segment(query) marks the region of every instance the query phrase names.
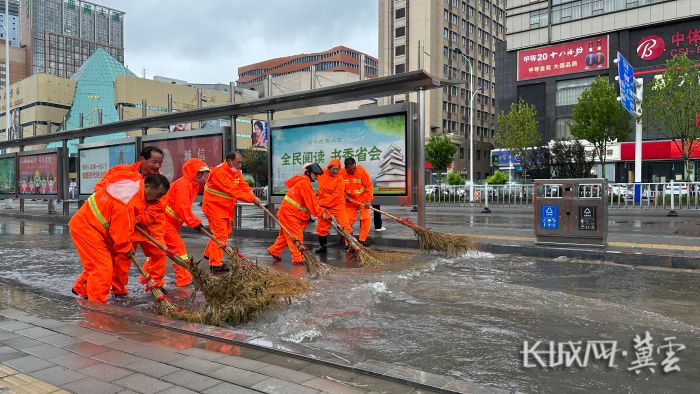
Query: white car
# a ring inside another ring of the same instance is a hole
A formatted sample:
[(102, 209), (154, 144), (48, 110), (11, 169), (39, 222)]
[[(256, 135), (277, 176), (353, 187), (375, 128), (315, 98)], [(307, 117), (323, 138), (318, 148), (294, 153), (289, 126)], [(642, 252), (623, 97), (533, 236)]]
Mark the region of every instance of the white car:
[(688, 193), (688, 188), (687, 184), (674, 184), (673, 187), (673, 191), (670, 184), (669, 184), (665, 186), (664, 193), (667, 195), (687, 195)]

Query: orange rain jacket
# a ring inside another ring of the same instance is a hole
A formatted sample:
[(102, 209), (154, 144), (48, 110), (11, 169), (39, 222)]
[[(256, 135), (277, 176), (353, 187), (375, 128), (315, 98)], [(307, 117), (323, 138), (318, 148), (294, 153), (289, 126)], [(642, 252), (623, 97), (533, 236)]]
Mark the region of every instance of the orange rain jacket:
[[(165, 245), (164, 236), (165, 206), (165, 198), (153, 203), (147, 203), (145, 197), (141, 197), (140, 204), (135, 204), (135, 214), (138, 222), (138, 226), (146, 231), (162, 245)], [(159, 249), (139, 232), (134, 232), (132, 238), (134, 248), (140, 245), (144, 253), (148, 258), (143, 267), (160, 288), (163, 283), (163, 277), (167, 260), (166, 254)], [(111, 292), (115, 294), (127, 294), (128, 275), (131, 264), (131, 260), (122, 255), (118, 254), (113, 257), (114, 273)], [(95, 192), (103, 187), (103, 180), (111, 174), (120, 171), (132, 171), (142, 177), (141, 170), (142, 162), (138, 161), (131, 164), (118, 165), (110, 168), (100, 181), (95, 186)]]
[[(308, 220), (312, 214), (317, 217), (320, 217), (321, 213), (319, 202), (309, 178), (305, 175), (295, 175), (284, 183), (288, 190), (283, 200), (277, 213), (277, 217), (280, 222), (298, 241), (303, 242), (303, 231), (308, 224)], [(268, 252), (272, 255), (278, 258), (287, 245), (292, 253), (292, 261), (295, 263), (302, 263), (304, 259), (300, 251), (295, 247), (294, 243), (288, 235), (280, 228), (279, 234), (274, 244), (268, 248)]]
[(182, 166), (183, 176), (171, 183), (168, 193), (163, 199), (166, 203), (166, 221), (179, 230), (183, 223), (192, 228), (199, 226), (203, 222), (193, 214), (192, 207), (199, 189), (199, 183), (195, 180), (197, 173), (203, 168), (207, 168), (206, 163), (198, 158), (190, 158)]
[[(344, 168), (340, 171), (340, 175), (343, 177), (345, 186), (345, 193), (352, 199), (361, 203), (371, 202), (373, 199), (373, 184), (369, 175), (364, 168), (357, 164), (355, 174), (349, 175)], [(348, 205), (352, 204), (357, 205), (348, 201)]]
[[(165, 231), (164, 238), (167, 248), (183, 259), (188, 260), (189, 258), (185, 244), (179, 234), (183, 222), (193, 229), (203, 222), (193, 214), (192, 207), (199, 189), (199, 183), (195, 180), (198, 172), (203, 169), (209, 170), (206, 163), (198, 158), (190, 158), (182, 166), (183, 176), (171, 183), (168, 194), (162, 198), (166, 203), (166, 210), (164, 227)], [(186, 269), (174, 264), (173, 268), (176, 278), (176, 285), (181, 287), (189, 284), (192, 280), (191, 274)], [(161, 277), (165, 275), (165, 266), (162, 266), (156, 276)]]
[[(332, 159), (329, 163), (323, 174), (317, 177), (319, 205), (327, 209), (332, 216), (336, 218), (336, 220), (340, 226), (350, 233), (352, 233), (352, 228), (348, 221), (345, 202), (345, 187), (343, 179), (339, 172), (335, 177), (331, 176), (328, 167), (335, 165), (341, 168), (341, 162), (337, 159)], [(321, 219), (317, 221), (316, 231), (319, 236), (327, 236), (330, 225), (328, 221)]]
[[(212, 233), (219, 242), (226, 245), (230, 234), (236, 201), (241, 200), (247, 202), (253, 202), (255, 198), (251, 188), (243, 178), (241, 171), (233, 172), (226, 160), (212, 169), (205, 184), (202, 205), (202, 209)], [(204, 252), (205, 258), (209, 258), (209, 266), (221, 266), (223, 262), (223, 250), (213, 241), (209, 241)]]
[(132, 239), (135, 222), (135, 209), (144, 198), (143, 182), (141, 175), (132, 171), (113, 171), (103, 177), (101, 188), (90, 196), (86, 203), (78, 210), (69, 223), (72, 237), (84, 269), (77, 279), (73, 287), (76, 293), (96, 302), (106, 302), (110, 289), (113, 272), (112, 255), (124, 255), (132, 250)]

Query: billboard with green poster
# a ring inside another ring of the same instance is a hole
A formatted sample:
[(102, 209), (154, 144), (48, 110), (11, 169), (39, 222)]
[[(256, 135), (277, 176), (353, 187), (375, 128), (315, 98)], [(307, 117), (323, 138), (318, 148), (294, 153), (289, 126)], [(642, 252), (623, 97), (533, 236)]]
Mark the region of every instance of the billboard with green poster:
[(0, 155), (0, 195), (15, 195), (17, 190), (17, 164), (15, 155)]
[(405, 196), (408, 190), (407, 181), (407, 128), (406, 113), (402, 112), (368, 117), (275, 127), (271, 129), (272, 172), (272, 195), (282, 195), (286, 193), (285, 181), (300, 172), (304, 163), (315, 162), (325, 168), (331, 158), (338, 158), (343, 162), (345, 158), (352, 157), (369, 173), (374, 185), (374, 194), (378, 196)]

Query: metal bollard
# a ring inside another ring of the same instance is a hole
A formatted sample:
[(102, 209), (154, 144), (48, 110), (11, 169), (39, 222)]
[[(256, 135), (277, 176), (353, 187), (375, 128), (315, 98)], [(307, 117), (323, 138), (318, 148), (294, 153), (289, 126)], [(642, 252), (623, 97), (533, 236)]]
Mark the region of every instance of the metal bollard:
[(489, 196), (488, 183), (486, 182), (484, 182), (485, 205), (482, 211), (482, 213), (491, 213), (491, 211), (489, 207), (488, 206)]

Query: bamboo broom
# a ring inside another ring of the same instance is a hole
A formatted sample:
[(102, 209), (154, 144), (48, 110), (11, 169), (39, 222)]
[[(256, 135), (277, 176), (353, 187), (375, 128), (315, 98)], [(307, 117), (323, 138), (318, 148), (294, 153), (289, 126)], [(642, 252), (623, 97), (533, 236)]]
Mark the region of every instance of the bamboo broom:
[(273, 219), (293, 242), (299, 251), (301, 252), (304, 257), (304, 263), (308, 272), (315, 276), (321, 276), (333, 271), (333, 268), (319, 260), (315, 254), (305, 246), (302, 242), (292, 235), (284, 225), (280, 222), (276, 216), (263, 206), (259, 207)]
[(146, 286), (145, 291), (151, 293), (156, 299), (160, 307), (164, 313), (168, 313), (175, 310), (175, 305), (168, 299), (160, 288), (156, 286), (156, 284), (140, 265), (133, 254), (131, 257), (132, 262), (137, 268), (142, 277), (141, 282)]
[(232, 260), (232, 261), (241, 263), (248, 262), (244, 255), (230, 247), (217, 240), (213, 234), (203, 227), (202, 226), (201, 232), (208, 236), (211, 240), (225, 252)]
[[(420, 226), (413, 222), (408, 218), (400, 218), (380, 209), (370, 207), (369, 209), (384, 215), (392, 219), (398, 223), (411, 228), (419, 242), (419, 248), (422, 250), (433, 250), (443, 252), (449, 256), (458, 256), (463, 254), (468, 251), (478, 249), (476, 245), (467, 236), (460, 234), (453, 234), (434, 231), (424, 227)], [(354, 203), (364, 206), (363, 204), (351, 199)]]
[(328, 221), (333, 228), (347, 241), (350, 247), (360, 263), (361, 267), (374, 267), (382, 265), (373, 254), (353, 236), (346, 231), (329, 212), (326, 208), (321, 208), (327, 216), (324, 220)]

